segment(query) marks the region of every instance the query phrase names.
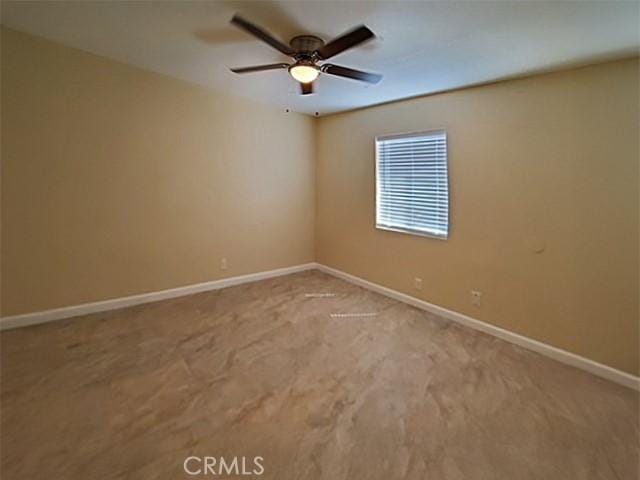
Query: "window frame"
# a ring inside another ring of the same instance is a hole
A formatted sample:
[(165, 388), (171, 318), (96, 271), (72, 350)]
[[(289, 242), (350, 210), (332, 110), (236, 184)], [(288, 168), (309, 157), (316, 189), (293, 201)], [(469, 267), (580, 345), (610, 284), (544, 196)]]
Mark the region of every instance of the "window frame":
[[(445, 241), (448, 240), (451, 232), (450, 197), (451, 191), (449, 177), (449, 136), (446, 128), (437, 128), (429, 130), (399, 134), (383, 135), (374, 136), (374, 147), (375, 151), (374, 158), (374, 181), (375, 185), (374, 202), (374, 228), (377, 230), (387, 231), (428, 238)], [(433, 135), (436, 134), (444, 134), (446, 153), (447, 204), (447, 233), (443, 235), (405, 228), (391, 227), (378, 224), (380, 183), (379, 180), (379, 142), (387, 140), (401, 139)]]

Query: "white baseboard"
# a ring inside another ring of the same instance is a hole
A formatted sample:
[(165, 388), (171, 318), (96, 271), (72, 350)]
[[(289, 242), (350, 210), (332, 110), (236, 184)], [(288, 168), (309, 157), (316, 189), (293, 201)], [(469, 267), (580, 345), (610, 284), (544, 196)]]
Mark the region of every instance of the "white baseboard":
[(165, 290), (49, 310), (0, 318), (0, 330), (22, 327), (62, 319), (137, 305), (223, 288), (313, 269), (319, 270), (352, 283), (413, 306), (436, 314), (462, 325), (491, 335), (603, 378), (636, 390), (640, 392), (640, 378), (567, 351), (549, 345), (439, 306), (324, 265), (312, 262), (310, 263), (222, 279)]
[(317, 265), (313, 262), (305, 264), (227, 278), (180, 287), (176, 288), (95, 302), (48, 310), (0, 318), (0, 330), (22, 327), (93, 313), (122, 308), (147, 303), (193, 294), (261, 280), (308, 270), (315, 269)]
[(501, 328), (484, 322), (471, 317), (430, 303), (330, 267), (318, 263), (317, 268), (321, 271), (376, 292), (426, 311), (434, 313), (457, 323), (488, 334), (551, 358), (560, 362), (583, 370), (600, 377), (630, 388), (640, 391), (640, 377), (621, 371), (567, 351), (549, 345)]

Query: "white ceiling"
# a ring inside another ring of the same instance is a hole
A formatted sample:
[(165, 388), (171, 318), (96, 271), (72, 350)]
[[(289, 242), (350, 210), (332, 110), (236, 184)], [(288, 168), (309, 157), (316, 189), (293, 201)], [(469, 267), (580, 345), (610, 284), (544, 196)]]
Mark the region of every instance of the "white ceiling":
[[(245, 1), (105, 1), (6, 1), (2, 2), (2, 23), (6, 26), (136, 66), (300, 112), (325, 114), (524, 74), (637, 54), (640, 45), (639, 2), (609, 1), (600, 2), (584, 1), (561, 2), (517, 1), (488, 2), (330, 1), (249, 2)], [(385, 74), (378, 86), (324, 75), (316, 83), (317, 95), (299, 96), (297, 86), (285, 70), (239, 75), (229, 72), (229, 67), (286, 61), (288, 58), (228, 23), (236, 11), (286, 42), (295, 34), (312, 33), (328, 40), (359, 24), (366, 24), (378, 35), (377, 39), (330, 59), (332, 63)]]

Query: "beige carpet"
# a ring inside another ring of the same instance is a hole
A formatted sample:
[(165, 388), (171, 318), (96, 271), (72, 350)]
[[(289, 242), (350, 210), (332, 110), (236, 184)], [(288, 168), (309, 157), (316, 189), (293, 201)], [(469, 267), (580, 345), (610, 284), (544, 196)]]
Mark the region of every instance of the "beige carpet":
[[(242, 286), (2, 333), (2, 480), (239, 478), (355, 480), (548, 479), (638, 479), (638, 395), (630, 390), (447, 321), (318, 272), (307, 272)], [(190, 456), (264, 458), (264, 475), (190, 476), (183, 471), (183, 461)], [(336, 293), (335, 297), (307, 297), (319, 293)], [(379, 314), (364, 316), (336, 316), (332, 314)]]

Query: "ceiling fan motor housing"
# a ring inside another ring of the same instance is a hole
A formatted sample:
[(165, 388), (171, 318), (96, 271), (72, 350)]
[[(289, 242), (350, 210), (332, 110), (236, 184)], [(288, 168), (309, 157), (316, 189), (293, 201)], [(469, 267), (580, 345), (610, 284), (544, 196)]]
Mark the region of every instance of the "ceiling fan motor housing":
[(293, 50), (298, 54), (303, 54), (310, 55), (324, 45), (324, 41), (320, 38), (316, 36), (310, 35), (302, 35), (294, 37), (290, 40), (290, 45)]

